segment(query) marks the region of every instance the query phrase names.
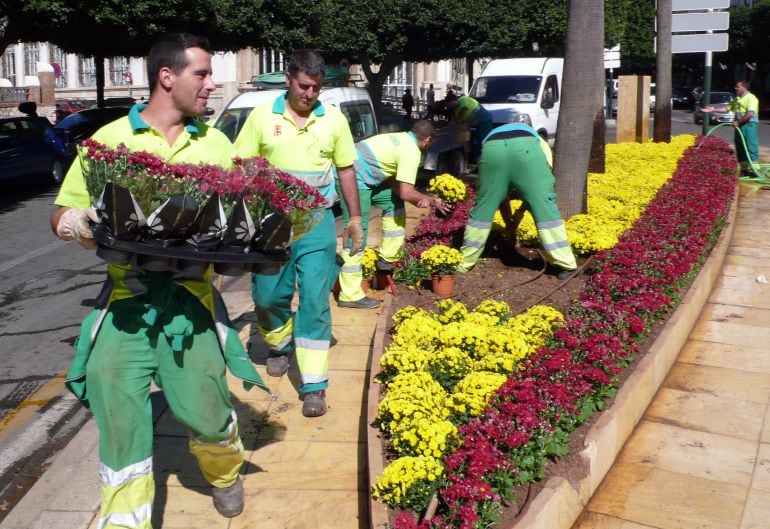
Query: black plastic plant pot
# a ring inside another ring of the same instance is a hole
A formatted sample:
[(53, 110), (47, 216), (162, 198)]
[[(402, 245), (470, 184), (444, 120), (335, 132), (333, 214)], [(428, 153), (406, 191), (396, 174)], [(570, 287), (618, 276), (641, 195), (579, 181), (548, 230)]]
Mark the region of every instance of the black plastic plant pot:
[(250, 266), (243, 263), (218, 262), (214, 264), (214, 272), (220, 275), (227, 276), (239, 276), (246, 272)]
[(257, 233), (257, 229), (243, 199), (238, 199), (235, 204), (230, 215), (220, 248), (228, 251), (237, 249), (246, 252), (250, 245), (252, 240)]
[(127, 188), (111, 183), (107, 183), (104, 188), (96, 206), (98, 212), (103, 224), (115, 239), (129, 241), (138, 240), (141, 236), (141, 227), (145, 222), (145, 217), (138, 204), (131, 193)]
[(132, 263), (136, 267), (149, 272), (167, 272), (176, 270), (176, 266), (175, 259), (168, 257), (159, 256), (144, 254), (135, 254), (135, 258)]
[(193, 224), (193, 232), (185, 242), (189, 246), (201, 252), (216, 250), (223, 238), (227, 227), (227, 221), (219, 195), (214, 192), (200, 208)]
[(254, 239), (252, 243), (252, 249), (262, 252), (285, 252), (289, 246), (292, 240), (292, 223), (285, 215), (273, 212), (266, 215), (259, 223), (259, 234)]
[(193, 228), (193, 224), (198, 214), (199, 204), (195, 198), (186, 194), (172, 195), (160, 206), (148, 216), (145, 228), (145, 242), (159, 244), (163, 246), (173, 246), (180, 245)]

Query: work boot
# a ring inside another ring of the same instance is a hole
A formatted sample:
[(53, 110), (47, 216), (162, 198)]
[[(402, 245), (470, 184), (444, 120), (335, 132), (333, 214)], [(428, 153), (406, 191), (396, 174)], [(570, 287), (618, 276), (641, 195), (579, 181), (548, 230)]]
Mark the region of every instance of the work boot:
[(273, 377), (279, 377), (285, 374), (288, 370), (289, 361), (288, 358), (288, 354), (276, 354), (271, 352), (269, 353), (265, 363), (267, 374)]
[(305, 394), (303, 403), (302, 412), (303, 416), (308, 417), (318, 417), (324, 415), (328, 409), (325, 400), (325, 390), (320, 390), (318, 391), (310, 392)]
[(236, 482), (231, 486), (222, 488), (212, 487), (213, 504), (220, 515), (224, 517), (231, 518), (239, 515), (242, 511), (244, 507), (244, 495), (242, 478), (239, 476)]
[(376, 308), (380, 305), (380, 301), (374, 298), (366, 297), (367, 296), (355, 301), (338, 301), (338, 306), (345, 308), (356, 308), (367, 309)]
[(560, 280), (566, 280), (572, 277), (576, 272), (576, 270), (572, 269), (574, 270), (562, 270), (557, 273), (557, 278)]

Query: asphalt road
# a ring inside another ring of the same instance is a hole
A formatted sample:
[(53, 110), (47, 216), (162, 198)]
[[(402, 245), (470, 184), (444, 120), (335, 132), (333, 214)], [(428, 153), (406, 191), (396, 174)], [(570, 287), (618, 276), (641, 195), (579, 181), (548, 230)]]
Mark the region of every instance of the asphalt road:
[[(63, 377), (72, 358), (72, 346), (78, 334), (81, 320), (91, 310), (104, 278), (104, 264), (94, 254), (73, 243), (65, 243), (54, 236), (48, 225), (56, 190), (52, 187), (31, 186), (23, 189), (2, 189), (0, 196), (0, 295), (0, 521), (42, 472), (60, 447), (64, 445), (90, 416), (63, 388)], [(672, 117), (672, 134), (701, 133), (701, 126), (693, 124), (691, 112), (675, 110)], [(760, 144), (763, 149), (770, 149), (770, 121), (763, 119), (760, 124)], [(732, 129), (722, 126), (715, 134), (732, 143)], [(615, 141), (615, 121), (607, 121), (607, 142)]]

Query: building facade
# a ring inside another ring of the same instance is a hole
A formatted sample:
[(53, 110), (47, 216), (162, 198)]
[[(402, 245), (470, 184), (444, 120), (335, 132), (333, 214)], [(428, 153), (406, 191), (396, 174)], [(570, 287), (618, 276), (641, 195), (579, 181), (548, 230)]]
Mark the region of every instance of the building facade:
[[(37, 74), (39, 69), (53, 69), (56, 87), (56, 99), (96, 99), (96, 66), (94, 58), (65, 52), (51, 43), (35, 43), (19, 43), (8, 46), (0, 59), (0, 87), (30, 87), (39, 85)], [(429, 63), (415, 63), (403, 62), (390, 74), (383, 87), (383, 96), (385, 100), (399, 101), (406, 88), (410, 88), (418, 103), (424, 100), (429, 85), (433, 84), (437, 100), (443, 98), (448, 88), (460, 93), (467, 93), (469, 76), (465, 70), (466, 61), (462, 58)], [(285, 57), (279, 52), (268, 49), (245, 49), (237, 52), (215, 53), (212, 58), (213, 78), (218, 87), (209, 100), (211, 108), (219, 110), (241, 89), (248, 86), (254, 75), (285, 69)], [(145, 62), (144, 58), (128, 57), (104, 58), (105, 84), (105, 98), (116, 97), (132, 97), (138, 100), (149, 97)], [(364, 79), (360, 65), (351, 65), (352, 77)]]

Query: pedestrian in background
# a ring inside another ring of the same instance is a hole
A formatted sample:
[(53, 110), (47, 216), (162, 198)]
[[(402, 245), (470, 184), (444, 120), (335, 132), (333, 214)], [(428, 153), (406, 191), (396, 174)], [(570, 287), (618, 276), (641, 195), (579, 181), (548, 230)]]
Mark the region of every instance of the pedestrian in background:
[[(243, 157), (263, 156), (274, 166), (295, 176), (316, 188), (327, 200), (327, 208), (321, 213), (322, 219), (310, 232), (291, 245), (291, 258), (276, 275), (252, 274), (252, 293), (259, 330), (270, 349), (266, 363), (267, 373), (278, 378), (287, 372), (290, 353), (295, 352), (302, 379), (300, 393), (303, 397), (302, 414), (307, 417), (316, 417), (327, 413), (326, 390), (329, 386), (328, 365), (331, 331), (330, 291), (337, 275), (336, 252), (336, 226), (331, 208), (336, 201), (335, 172), (339, 180), (339, 188), (351, 215), (344, 235), (352, 241), (350, 253), (355, 255), (361, 246), (362, 225), (358, 194), (353, 166), (357, 155), (347, 119), (335, 106), (322, 104), (318, 99), (324, 79), (324, 61), (316, 51), (304, 49), (294, 53), (289, 62), (286, 77), (287, 91), (274, 99), (256, 107), (249, 116), (235, 142), (236, 155)], [(300, 304), (293, 315), (291, 304), (296, 282)]]
[(413, 97), (409, 88), (406, 88), (405, 92), (402, 97), (402, 106), (405, 112), (407, 120), (411, 120), (411, 115), (414, 102)]
[[(149, 272), (126, 265), (109, 264), (107, 280), (93, 312), (84, 319), (74, 358), (65, 383), (93, 413), (100, 432), (99, 445), (102, 498), (98, 524), (99, 528), (150, 528), (155, 487), (153, 475), (153, 421), (149, 387), (154, 380), (161, 387), (176, 419), (190, 431), (189, 447), (212, 490), (214, 506), (225, 518), (239, 515), (244, 505), (242, 480), (239, 475), (245, 456), (225, 376), (225, 366), (249, 383), (263, 385), (226, 314), (225, 304), (211, 282), (211, 266), (200, 277), (188, 278), (168, 272)], [(149, 85), (152, 95), (149, 103), (134, 106), (127, 115), (103, 127), (94, 134), (94, 140), (114, 148), (123, 143), (131, 151), (147, 151), (172, 162), (219, 164), (224, 167), (231, 166), (232, 145), (225, 135), (194, 118), (203, 115), (209, 95), (216, 87), (211, 77), (211, 52), (207, 39), (187, 34), (168, 34), (153, 43), (147, 61)], [(51, 227), (61, 239), (78, 241), (84, 248), (96, 248), (88, 222), (100, 222), (84, 184), (85, 160), (83, 153), (69, 169), (55, 202), (59, 207), (51, 216)]]
[[(388, 133), (376, 135), (356, 144), (358, 158), (354, 165), (359, 193), (363, 223), (363, 241), (366, 242), (370, 207), (375, 206), (382, 210), (382, 242), (377, 267), (381, 270), (392, 270), (393, 264), (400, 259), (399, 253), (405, 239), (406, 215), (404, 201), (422, 208), (433, 208), (448, 214), (449, 209), (441, 199), (416, 191), (415, 186), (422, 153), (429, 148), (435, 133), (434, 127), (429, 121), (419, 120), (414, 123), (409, 132)], [(338, 306), (352, 308), (376, 308), (380, 301), (366, 296), (361, 286), (363, 248), (357, 253), (343, 252), (344, 263), (339, 275), (340, 290)], [(347, 205), (342, 203), (343, 225), (347, 225), (349, 214)], [(344, 248), (349, 248), (352, 242), (346, 240), (342, 242)]]
[(426, 119), (432, 120), (434, 116), (435, 95), (434, 86), (431, 82), (426, 93), (426, 104), (427, 110)]

